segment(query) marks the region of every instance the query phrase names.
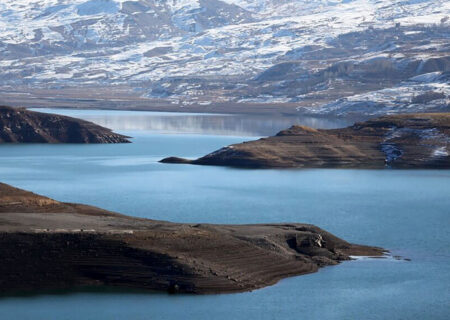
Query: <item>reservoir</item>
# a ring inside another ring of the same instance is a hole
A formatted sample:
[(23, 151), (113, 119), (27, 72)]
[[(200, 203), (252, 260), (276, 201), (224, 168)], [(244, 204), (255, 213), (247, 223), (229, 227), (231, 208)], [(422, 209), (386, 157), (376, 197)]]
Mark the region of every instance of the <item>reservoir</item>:
[(322, 269), (318, 273), (286, 279), (273, 286), (247, 293), (204, 296), (177, 295), (119, 290), (71, 292), (53, 292), (27, 296), (0, 297), (0, 319), (96, 319), (268, 319), (447, 319), (450, 305), (450, 170), (350, 170), (346, 169), (270, 170), (247, 170), (217, 167), (157, 163), (160, 159), (170, 156), (196, 158), (227, 145), (270, 135), (293, 124), (302, 124), (320, 128), (331, 128), (349, 125), (346, 121), (323, 119), (280, 117), (271, 119), (248, 116), (93, 110), (53, 110), (42, 111), (64, 114), (92, 121), (132, 137), (133, 144), (87, 145), (61, 145), (27, 144), (0, 146), (0, 181), (62, 201), (83, 203), (134, 216), (177, 222), (238, 224), (284, 222), (297, 222), (314, 224), (350, 242), (384, 247), (392, 252), (387, 259), (361, 259)]

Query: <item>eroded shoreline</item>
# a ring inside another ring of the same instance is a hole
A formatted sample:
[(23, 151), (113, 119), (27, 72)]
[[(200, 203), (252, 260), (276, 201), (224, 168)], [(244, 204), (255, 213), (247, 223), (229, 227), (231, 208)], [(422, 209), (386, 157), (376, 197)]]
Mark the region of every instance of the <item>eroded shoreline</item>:
[(292, 223), (276, 224), (242, 225), (182, 224), (135, 218), (84, 205), (63, 203), (6, 185), (0, 184), (0, 254), (2, 261), (0, 265), (1, 283), (4, 292), (31, 292), (43, 290), (73, 289), (83, 287), (119, 287), (159, 291), (202, 294), (227, 293), (248, 291), (271, 285), (287, 277), (315, 272), (320, 268), (351, 259), (350, 256), (379, 256), (384, 253), (384, 249), (351, 244), (313, 225)]
[(416, 169), (450, 168), (450, 113), (433, 114), (429, 113), (385, 116), (376, 119), (358, 123), (346, 128), (336, 129), (315, 129), (303, 126), (293, 126), (288, 129), (281, 131), (275, 136), (228, 146), (194, 160), (185, 159), (177, 157), (169, 157), (161, 160), (162, 163), (170, 163), (223, 166), (250, 168), (353, 168), (367, 169), (400, 168)]

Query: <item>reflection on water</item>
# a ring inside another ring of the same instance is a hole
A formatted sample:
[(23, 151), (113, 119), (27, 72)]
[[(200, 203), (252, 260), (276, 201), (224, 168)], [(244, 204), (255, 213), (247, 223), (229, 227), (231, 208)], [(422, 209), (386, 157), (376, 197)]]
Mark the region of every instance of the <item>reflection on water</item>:
[[(351, 242), (375, 245), (391, 250), (391, 254), (411, 258), (410, 262), (391, 259), (365, 259), (343, 263), (338, 266), (321, 269), (318, 273), (287, 279), (274, 286), (251, 292), (239, 294), (202, 296), (128, 293), (123, 295), (122, 290), (105, 292), (85, 291), (56, 295), (2, 297), (0, 288), (0, 319), (40, 320), (57, 319), (73, 320), (148, 319), (245, 320), (302, 319), (323, 320), (361, 319), (368, 320), (391, 319), (447, 320), (449, 307), (450, 257), (449, 209), (450, 205), (450, 170), (244, 170), (220, 167), (161, 164), (158, 160), (171, 155), (195, 158), (227, 145), (251, 139), (247, 136), (236, 136), (241, 131), (254, 134), (271, 134), (293, 123), (294, 118), (262, 120), (254, 117), (215, 115), (170, 114), (143, 112), (91, 111), (68, 110), (63, 113), (95, 121), (135, 137), (132, 144), (0, 144), (0, 181), (63, 201), (84, 203), (140, 217), (190, 223), (257, 223), (302, 222), (315, 224)], [(199, 130), (216, 134), (161, 134), (176, 129), (179, 133)], [(310, 121), (309, 125), (325, 127), (327, 123)], [(217, 135), (221, 130), (232, 135)]]
[(306, 117), (280, 116), (231, 115), (219, 114), (168, 113), (164, 112), (124, 111), (86, 110), (56, 109), (34, 109), (32, 110), (43, 112), (56, 113), (81, 118), (118, 131), (125, 131), (142, 130), (163, 133), (177, 133), (227, 135), (240, 136), (267, 136), (272, 135), (295, 124), (299, 124), (309, 126), (315, 128), (331, 128), (344, 127), (353, 123), (351, 121), (339, 119)]

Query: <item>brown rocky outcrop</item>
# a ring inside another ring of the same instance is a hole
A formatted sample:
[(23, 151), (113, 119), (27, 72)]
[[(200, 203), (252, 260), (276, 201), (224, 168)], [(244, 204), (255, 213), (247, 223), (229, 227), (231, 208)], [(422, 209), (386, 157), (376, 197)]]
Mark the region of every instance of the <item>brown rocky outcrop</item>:
[(115, 286), (190, 293), (214, 293), (247, 291), (271, 285), (286, 277), (315, 272), (321, 267), (337, 264), (342, 261), (349, 260), (351, 255), (383, 255), (383, 249), (351, 244), (313, 225), (293, 223), (278, 224), (238, 225), (184, 224), (135, 218), (84, 205), (63, 203), (0, 183), (0, 285), (3, 294), (21, 291), (37, 291), (47, 289), (72, 289), (84, 286)]
[(230, 166), (252, 168), (382, 168), (386, 167), (401, 168), (450, 168), (450, 113), (438, 114), (415, 114), (386, 116), (364, 122), (358, 123), (346, 128), (329, 130), (315, 129), (302, 126), (295, 126), (280, 132), (275, 136), (229, 146), (195, 160), (189, 160), (173, 157), (160, 160), (165, 163), (188, 163), (202, 165), (209, 165)]
[(0, 143), (126, 143), (130, 142), (127, 137), (113, 132), (109, 129), (100, 126), (90, 122), (66, 116), (36, 112), (27, 110), (23, 108), (16, 108), (0, 106)]

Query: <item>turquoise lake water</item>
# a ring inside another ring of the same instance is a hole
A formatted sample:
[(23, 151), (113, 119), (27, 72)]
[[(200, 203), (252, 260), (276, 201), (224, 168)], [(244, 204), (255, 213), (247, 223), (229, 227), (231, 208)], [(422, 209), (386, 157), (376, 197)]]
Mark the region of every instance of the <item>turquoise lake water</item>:
[(73, 111), (49, 110), (80, 117), (111, 127), (134, 138), (132, 144), (106, 145), (0, 145), (0, 181), (64, 201), (85, 203), (135, 216), (182, 222), (235, 223), (300, 222), (315, 224), (351, 242), (379, 246), (412, 261), (391, 259), (362, 259), (322, 269), (317, 273), (283, 280), (274, 286), (247, 293), (226, 295), (196, 296), (113, 291), (52, 294), (0, 298), (0, 319), (132, 319), (450, 319), (450, 170), (247, 170), (157, 163), (161, 158), (172, 155), (195, 158), (230, 144), (275, 133), (296, 121), (317, 127), (338, 127), (344, 123), (328, 120), (283, 118), (267, 121), (257, 118), (240, 119), (225, 115), (177, 115), (160, 113), (99, 111)]

